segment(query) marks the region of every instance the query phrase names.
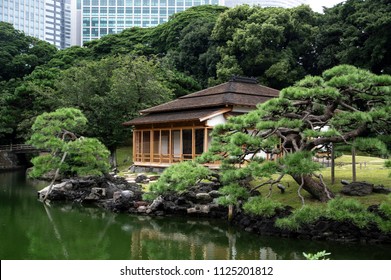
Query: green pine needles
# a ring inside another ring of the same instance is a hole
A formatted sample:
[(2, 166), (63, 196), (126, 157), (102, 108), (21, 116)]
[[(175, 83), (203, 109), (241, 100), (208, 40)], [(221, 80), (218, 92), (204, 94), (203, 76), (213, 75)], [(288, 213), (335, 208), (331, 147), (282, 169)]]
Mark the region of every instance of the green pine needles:
[(164, 194), (172, 192), (177, 193), (181, 193), (185, 191), (189, 188), (193, 186), (198, 182), (209, 179), (212, 173), (208, 168), (201, 165), (193, 161), (185, 161), (180, 163), (172, 165), (166, 169), (164, 171), (158, 181), (150, 184), (149, 188), (149, 192), (142, 197), (146, 200), (152, 200), (158, 196)]
[(100, 175), (108, 172), (109, 168), (108, 158), (109, 152), (103, 144), (98, 139), (79, 136), (87, 124), (87, 120), (80, 110), (73, 108), (62, 108), (50, 113), (45, 113), (37, 117), (32, 128), (33, 132), (29, 144), (46, 152), (32, 159), (33, 169), (29, 176), (35, 178), (39, 177), (50, 171), (59, 170), (55, 173), (69, 176)]
[(350, 221), (359, 228), (364, 228), (368, 227), (370, 223), (375, 223), (379, 229), (385, 232), (391, 232), (391, 198), (379, 205), (379, 209), (382, 215), (379, 215), (368, 211), (367, 208), (355, 199), (338, 197), (328, 202), (326, 206), (312, 206), (306, 205), (301, 208), (296, 210), (289, 216), (285, 218), (276, 219), (276, 226), (283, 229), (293, 230), (295, 231), (306, 225), (313, 223), (320, 219), (321, 217), (337, 221)]

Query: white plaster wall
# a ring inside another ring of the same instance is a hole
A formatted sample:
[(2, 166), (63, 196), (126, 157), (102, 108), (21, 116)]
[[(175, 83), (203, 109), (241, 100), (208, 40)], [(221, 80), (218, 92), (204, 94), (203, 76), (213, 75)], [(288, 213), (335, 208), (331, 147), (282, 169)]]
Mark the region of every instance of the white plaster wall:
[(213, 127), (219, 124), (224, 124), (226, 123), (226, 119), (224, 118), (223, 114), (216, 116), (208, 120), (207, 121), (207, 126), (209, 126)]

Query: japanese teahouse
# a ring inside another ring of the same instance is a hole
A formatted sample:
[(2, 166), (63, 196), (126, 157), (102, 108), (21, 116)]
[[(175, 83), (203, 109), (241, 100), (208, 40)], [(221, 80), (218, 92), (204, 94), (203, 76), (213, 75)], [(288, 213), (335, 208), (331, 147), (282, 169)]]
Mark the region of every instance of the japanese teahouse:
[(211, 140), (210, 133), (214, 126), (224, 123), (231, 116), (242, 114), (246, 113), (255, 108), (257, 104), (264, 102), (279, 95), (279, 91), (271, 88), (259, 85), (254, 78), (232, 77), (231, 81), (184, 96), (177, 99), (151, 108), (140, 111), (141, 116), (125, 123), (124, 126), (133, 126), (133, 156), (134, 166), (143, 167), (163, 168), (180, 161), (191, 160), (208, 150)]

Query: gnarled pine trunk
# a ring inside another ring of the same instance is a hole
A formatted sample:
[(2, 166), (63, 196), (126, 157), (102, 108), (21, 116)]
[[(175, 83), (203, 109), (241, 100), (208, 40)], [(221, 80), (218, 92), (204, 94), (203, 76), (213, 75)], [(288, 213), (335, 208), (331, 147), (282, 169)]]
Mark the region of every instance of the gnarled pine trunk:
[(309, 175), (305, 175), (301, 176), (300, 175), (296, 175), (292, 176), (296, 182), (300, 185), (301, 185), (302, 181), (302, 177), (304, 181), (303, 189), (309, 193), (315, 198), (322, 202), (326, 202), (335, 197), (333, 193), (327, 186), (323, 185), (322, 184), (320, 180)]

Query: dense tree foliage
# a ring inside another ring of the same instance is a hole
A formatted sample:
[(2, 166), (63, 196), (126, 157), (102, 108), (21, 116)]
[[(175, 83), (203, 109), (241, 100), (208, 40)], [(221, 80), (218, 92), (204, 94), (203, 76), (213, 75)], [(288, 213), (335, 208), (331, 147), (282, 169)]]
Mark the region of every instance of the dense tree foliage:
[(332, 8), (325, 10), (325, 14), (321, 18), (320, 31), (317, 39), (318, 63), (319, 70), (324, 70), (339, 64), (349, 64), (370, 70), (375, 73), (380, 74), (391, 74), (391, 51), (389, 47), (391, 43), (391, 10), (390, 0), (349, 0)]
[(33, 37), (27, 36), (23, 33), (13, 28), (11, 24), (0, 21), (0, 81), (7, 81), (13, 78), (20, 78), (30, 73), (39, 65), (46, 64), (57, 51), (56, 47), (46, 42), (37, 39)]
[[(389, 135), (391, 131), (391, 75), (376, 75), (352, 66), (342, 65), (323, 72), (322, 76), (308, 76), (291, 87), (282, 90), (280, 97), (259, 105), (258, 109), (245, 115), (229, 119), (227, 124), (216, 127), (213, 132), (214, 140), (209, 153), (204, 155), (204, 160), (223, 160), (223, 180), (226, 185), (225, 191), (232, 204), (258, 188), (267, 184), (272, 186), (278, 183), (285, 174), (291, 175), (302, 188), (321, 201), (327, 201), (333, 197), (332, 193), (323, 182), (322, 177), (316, 174), (320, 167), (311, 160), (315, 152), (324, 150), (332, 143), (346, 143), (356, 139), (355, 144), (362, 147), (382, 146), (379, 140), (358, 139), (375, 133), (379, 135)], [(266, 153), (273, 155), (275, 160), (266, 162), (261, 155)], [(263, 180), (258, 187), (251, 186), (248, 182), (253, 179)], [(277, 180), (271, 177), (277, 172), (281, 175)]]
[(117, 147), (130, 137), (130, 131), (121, 124), (137, 116), (140, 110), (169, 101), (172, 97), (171, 91), (165, 84), (165, 79), (166, 72), (156, 60), (149, 60), (144, 57), (120, 56), (118, 57), (109, 57), (96, 61), (87, 61), (80, 65), (63, 71), (56, 82), (56, 92), (50, 96), (58, 100), (59, 106), (79, 108), (89, 121), (88, 130), (85, 135), (96, 137), (106, 145), (110, 151), (114, 154)]
[(35, 157), (32, 161), (34, 165), (32, 171), (29, 175), (33, 177), (38, 177), (47, 172), (57, 170), (53, 182), (59, 174), (70, 175), (97, 175), (108, 172), (108, 159), (109, 153), (103, 144), (94, 138), (89, 138), (80, 136), (87, 123), (87, 120), (79, 109), (71, 108), (62, 108), (53, 112), (41, 114), (37, 117), (32, 127), (33, 134), (28, 142), (37, 148), (44, 150), (48, 152)]
[(221, 59), (217, 66), (217, 74), (220, 81), (224, 81), (232, 75), (236, 74), (257, 77), (261, 83), (279, 89), (292, 84), (306, 75), (313, 73), (315, 65), (315, 48), (314, 43), (318, 30), (318, 15), (307, 6), (301, 6), (292, 9), (251, 7), (244, 5), (227, 11), (218, 20), (213, 32), (213, 38), (221, 44), (220, 51)]

